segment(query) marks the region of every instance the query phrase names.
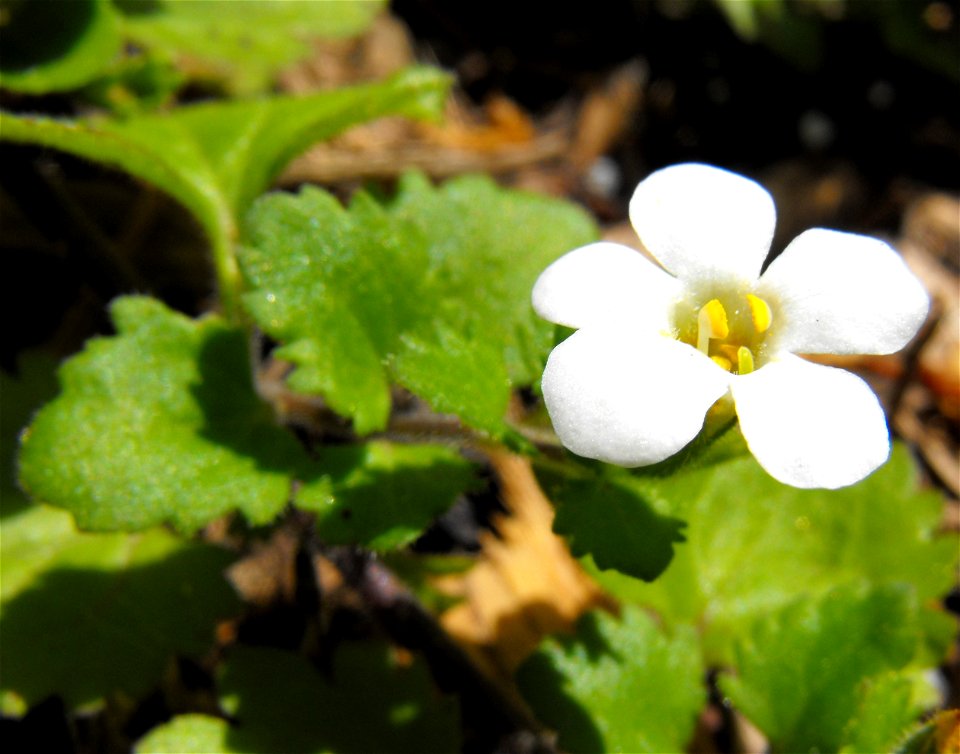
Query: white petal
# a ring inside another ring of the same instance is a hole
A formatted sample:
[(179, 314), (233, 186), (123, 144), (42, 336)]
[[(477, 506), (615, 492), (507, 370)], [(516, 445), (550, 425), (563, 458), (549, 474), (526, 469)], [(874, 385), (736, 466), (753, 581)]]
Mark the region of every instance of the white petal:
[(558, 436), (565, 446), (579, 455), (625, 466), (650, 465), (673, 455), (697, 435), (702, 427), (707, 409), (727, 391), (730, 375), (693, 348), (669, 338), (654, 336), (638, 338), (634, 332), (581, 329), (555, 348), (544, 371), (542, 387), (546, 404)]
[(606, 242), (599, 242), (571, 251), (547, 267), (535, 283), (532, 295), (533, 306), (541, 317), (555, 323), (577, 328), (594, 325), (617, 324), (629, 325), (650, 333), (668, 330), (670, 309), (681, 288), (681, 283), (648, 260), (640, 252), (622, 245)]
[(861, 480), (886, 461), (889, 454), (889, 437), (883, 410), (871, 388), (857, 376), (843, 370), (817, 365), (788, 355), (782, 360), (773, 362), (753, 373), (733, 379), (731, 386), (742, 433), (753, 454), (768, 473), (783, 483), (802, 488), (836, 488), (849, 485)]
[(638, 185), (630, 204), (631, 222), (645, 246), (668, 271), (684, 280), (726, 282), (730, 280), (753, 282), (758, 277), (772, 240), (776, 217), (773, 201), (768, 192), (758, 184), (740, 175), (702, 164), (683, 164), (656, 171)]
[(849, 354), (854, 353), (886, 354), (899, 350), (913, 337), (927, 316), (930, 301), (925, 290), (894, 249), (876, 238), (823, 229), (811, 229), (798, 236), (764, 273), (757, 288), (758, 294), (774, 306), (775, 348), (792, 352)]

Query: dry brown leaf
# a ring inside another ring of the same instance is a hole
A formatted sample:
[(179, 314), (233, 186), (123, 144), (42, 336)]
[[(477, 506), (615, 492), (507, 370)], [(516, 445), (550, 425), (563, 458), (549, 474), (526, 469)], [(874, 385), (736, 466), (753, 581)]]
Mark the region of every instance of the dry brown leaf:
[(227, 579), (245, 602), (260, 607), (266, 607), (277, 602), (290, 602), (294, 599), (295, 586), (295, 567), (294, 562), (299, 544), (296, 534), (284, 528), (280, 528), (265, 542), (256, 544), (250, 554), (233, 564), (227, 571)]
[(936, 750), (938, 754), (960, 754), (960, 710), (954, 710), (941, 711), (934, 719), (936, 727)]
[(479, 562), (463, 576), (445, 579), (438, 585), (450, 594), (462, 595), (465, 599), (441, 615), (442, 626), (468, 650), (478, 663), (495, 677), (507, 679), (549, 633), (572, 631), (579, 617), (595, 607), (616, 610), (616, 603), (599, 589), (571, 555), (565, 543), (552, 532), (553, 508), (539, 487), (528, 460), (502, 451), (489, 451), (490, 462), (499, 480), (503, 503), (512, 515), (501, 517), (494, 522), (500, 534), (485, 533), (481, 538), (482, 551)]
[(919, 363), (921, 380), (937, 395), (940, 410), (953, 421), (960, 421), (960, 277), (956, 272), (960, 259), (960, 198), (934, 192), (923, 195), (910, 204), (904, 214), (902, 240), (899, 245), (905, 260), (930, 293), (938, 319), (935, 326), (921, 353)]
[(378, 16), (368, 30), (360, 37), (348, 39), (313, 41), (313, 55), (280, 73), (279, 82), (282, 90), (294, 93), (303, 93), (331, 89), (361, 82), (378, 80), (388, 77), (414, 62), (413, 45), (408, 28), (398, 19), (384, 12)]
[(493, 152), (506, 147), (531, 142), (537, 134), (531, 119), (514, 101), (503, 95), (493, 95), (486, 101), (481, 114), (463, 104), (456, 97), (448, 100), (443, 125), (421, 124), (420, 129), (426, 142), (444, 147), (477, 152)]
[(648, 74), (645, 66), (638, 61), (632, 61), (613, 71), (602, 84), (587, 95), (578, 114), (575, 135), (569, 158), (575, 169), (582, 172), (591, 166), (596, 159), (610, 151), (625, 134), (641, 104), (643, 90)]

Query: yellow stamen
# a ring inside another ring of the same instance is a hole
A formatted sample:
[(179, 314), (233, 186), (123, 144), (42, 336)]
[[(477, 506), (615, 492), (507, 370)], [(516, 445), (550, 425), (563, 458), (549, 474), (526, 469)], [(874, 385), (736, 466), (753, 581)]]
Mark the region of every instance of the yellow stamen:
[(715, 350), (719, 350), (720, 354), (731, 364), (736, 362), (738, 358), (738, 345), (727, 343), (723, 343), (718, 346), (714, 346)]
[(737, 373), (741, 375), (747, 374), (754, 371), (754, 359), (751, 350), (745, 346), (741, 346), (738, 350), (737, 355), (737, 362), (738, 366)]
[(747, 294), (746, 297), (750, 310), (753, 323), (757, 333), (763, 333), (769, 328), (772, 322), (772, 311), (769, 305), (761, 298), (752, 294)]
[(723, 339), (729, 335), (729, 329), (726, 312), (719, 299), (712, 299), (701, 308), (698, 315), (698, 328), (697, 347), (699, 351), (708, 354), (710, 339), (715, 338)]
[(732, 366), (732, 362), (728, 359), (722, 356), (716, 355), (710, 357), (712, 361), (713, 361), (723, 369), (726, 371), (730, 371)]

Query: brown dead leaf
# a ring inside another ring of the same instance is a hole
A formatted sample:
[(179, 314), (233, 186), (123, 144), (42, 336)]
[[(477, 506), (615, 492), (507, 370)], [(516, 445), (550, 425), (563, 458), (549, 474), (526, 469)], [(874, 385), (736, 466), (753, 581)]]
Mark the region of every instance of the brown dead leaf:
[(578, 114), (574, 140), (569, 157), (571, 163), (578, 172), (584, 172), (601, 156), (609, 152), (625, 134), (641, 104), (643, 90), (648, 74), (644, 65), (638, 61), (632, 61), (613, 71), (602, 84), (587, 95)]
[(501, 537), (488, 532), (481, 536), (482, 551), (479, 562), (463, 576), (443, 579), (437, 586), (452, 594), (466, 598), (441, 616), (442, 626), (469, 651), (477, 662), (493, 676), (505, 679), (533, 652), (547, 634), (572, 631), (579, 617), (595, 607), (616, 611), (616, 604), (589, 578), (569, 552), (564, 542), (552, 532), (553, 508), (539, 487), (528, 459), (492, 449), (487, 453), (499, 481), (503, 503), (512, 514), (494, 521)]
[(331, 89), (367, 81), (374, 81), (388, 77), (414, 62), (413, 45), (408, 28), (398, 19), (388, 14), (380, 14), (367, 31), (360, 38), (313, 41), (313, 55), (280, 73), (279, 81), (281, 90), (294, 93), (303, 93)]
[(530, 117), (514, 101), (503, 95), (493, 95), (488, 99), (480, 112), (454, 97), (448, 101), (443, 125), (421, 124), (420, 130), (427, 142), (443, 147), (476, 152), (493, 152), (508, 146), (528, 143), (534, 139), (536, 130)]
[(298, 546), (298, 540), (295, 533), (285, 528), (278, 528), (270, 539), (265, 542), (256, 544), (250, 554), (233, 564), (227, 571), (227, 578), (244, 601), (259, 607), (265, 607), (276, 602), (292, 602), (295, 590), (295, 567), (294, 563)]
[(902, 239), (899, 244), (905, 260), (930, 293), (935, 310), (939, 315), (934, 329), (921, 352), (919, 365), (921, 379), (937, 396), (941, 411), (953, 421), (960, 421), (960, 276), (956, 273), (960, 262), (960, 198), (936, 192), (923, 194), (909, 205), (904, 214)]
[(936, 728), (936, 750), (938, 754), (960, 754), (960, 710), (944, 710), (937, 714), (934, 720)]

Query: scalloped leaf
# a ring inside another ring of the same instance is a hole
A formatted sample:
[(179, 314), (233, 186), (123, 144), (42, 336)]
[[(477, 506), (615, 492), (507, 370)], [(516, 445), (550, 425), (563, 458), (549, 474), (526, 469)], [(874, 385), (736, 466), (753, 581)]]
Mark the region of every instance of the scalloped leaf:
[[(836, 490), (801, 490), (783, 485), (770, 478), (750, 456), (655, 482), (662, 511), (688, 521), (685, 544), (678, 547), (675, 558), (661, 578), (650, 585), (612, 571), (597, 572), (598, 581), (618, 597), (654, 608), (668, 625), (691, 624), (703, 627), (704, 650), (710, 662), (729, 663), (731, 641), (757, 618), (805, 596), (814, 597), (844, 584), (908, 583), (915, 591), (922, 605), (937, 599), (950, 588), (958, 555), (955, 540), (937, 536), (943, 503), (936, 493), (918, 488), (915, 468), (907, 450), (897, 444), (888, 463), (858, 485)], [(946, 615), (925, 607), (921, 613), (920, 631), (929, 644), (927, 660), (934, 665), (946, 649), (954, 625)], [(602, 518), (602, 507), (590, 506), (597, 518)]]
[(449, 448), (431, 445), (402, 445), (381, 441), (355, 446), (325, 447), (314, 462), (290, 433), (276, 424), (271, 409), (259, 399), (251, 383), (246, 334), (213, 315), (194, 322), (146, 296), (115, 300), (112, 309), (118, 335), (95, 340), (61, 368), (62, 394), (42, 409), (22, 437), (20, 472), (23, 485), (38, 499), (68, 509), (83, 529), (132, 531), (167, 522), (188, 533), (231, 511), (238, 510), (253, 524), (269, 523), (287, 504), (297, 480), (295, 500), (301, 507), (317, 511), (321, 536), (331, 542), (359, 544), (381, 550), (400, 547), (413, 539), (460, 494), (476, 483), (473, 466)]
[(123, 40), (118, 16), (110, 0), (46, 0), (39, 2), (29, 0), (4, 4), (3, 35), (3, 55), (0, 61), (0, 87), (14, 91), (35, 95), (78, 88), (97, 78), (121, 54)]
[(582, 618), (575, 637), (550, 639), (518, 672), (518, 682), (524, 697), (542, 722), (559, 732), (559, 748), (572, 752), (682, 752), (693, 736), (696, 718), (707, 697), (694, 629), (684, 628), (667, 635), (659, 629), (653, 619), (637, 608), (628, 607), (620, 619), (596, 611)]
[(83, 353), (67, 362), (60, 371), (63, 394), (41, 410), (21, 441), (20, 472), (22, 484), (35, 498), (69, 509), (84, 530), (136, 530), (168, 521), (181, 531), (192, 531), (231, 510), (238, 509), (253, 523), (267, 523), (285, 506), (290, 493), (290, 471), (304, 454), (292, 437), (275, 425), (267, 407), (259, 401), (251, 385), (245, 334), (212, 315), (195, 322), (144, 296), (118, 299), (111, 308), (119, 335), (90, 341)]
[[(170, 194), (194, 214), (212, 242), (220, 282), (235, 285), (239, 282), (231, 245), (237, 241), (237, 216), (265, 189), (291, 159), (317, 141), (327, 139), (350, 126), (390, 114), (418, 118), (438, 118), (449, 84), (448, 77), (435, 69), (414, 66), (383, 82), (344, 88), (302, 97), (284, 96), (258, 100), (209, 103), (183, 107), (168, 113), (133, 116), (124, 120), (91, 119), (72, 121), (0, 113), (0, 134), (3, 140), (54, 148), (126, 171)], [(232, 307), (231, 290), (225, 290), (227, 309)]]
[(29, 705), (57, 693), (73, 706), (93, 702), (118, 689), (131, 694), (143, 693), (159, 680), (166, 663), (175, 654), (201, 654), (213, 644), (215, 623), (238, 610), (239, 601), (221, 574), (232, 558), (229, 553), (209, 546), (187, 543), (160, 529), (137, 534), (86, 534), (77, 532), (68, 514), (45, 506), (33, 506), (3, 520), (0, 605), (0, 664), (3, 668), (2, 690)]
[(300, 752), (304, 754), (343, 754), (381, 751), (422, 753), (456, 751), (460, 749), (456, 700), (438, 695), (421, 663), (399, 668), (391, 658), (388, 646), (342, 643), (335, 652), (331, 677), (324, 677), (303, 657), (273, 649), (237, 649), (230, 654), (221, 682), (222, 703), (234, 723), (201, 715), (180, 716), (152, 731), (135, 746), (137, 754), (168, 752)]
[(390, 409), (390, 385), (397, 382), (429, 401), (436, 411), (455, 414), (468, 424), (498, 437), (506, 434), (504, 415), (512, 386), (531, 384), (538, 378), (553, 338), (553, 327), (534, 316), (528, 293), (539, 272), (561, 253), (595, 238), (595, 228), (584, 212), (558, 200), (498, 188), (486, 177), (461, 177), (435, 189), (420, 175), (407, 175), (394, 201), (383, 206), (361, 193), (346, 210), (328, 193), (306, 188), (298, 195), (268, 195), (257, 202), (247, 217), (248, 247), (240, 250), (241, 266), (252, 290), (243, 301), (258, 324), (284, 346), (276, 354), (297, 364), (288, 384), (297, 391), (320, 394), (362, 433), (384, 428)]
[(248, 0), (233, 4), (228, 14), (219, 0), (193, 0), (189, 2), (166, 0), (126, 0), (121, 5), (124, 32), (129, 38), (155, 52), (179, 61), (194, 78), (215, 78), (224, 82), (233, 94), (247, 94), (265, 90), (280, 69), (310, 54), (310, 39), (349, 37), (363, 32), (386, 5), (385, 0), (338, 0), (334, 2), (303, 2), (299, 0)]
[(886, 585), (875, 587), (840, 587), (817, 600), (800, 600), (756, 621), (736, 644), (736, 675), (724, 674), (718, 682), (737, 707), (770, 738), (776, 751), (838, 751), (844, 742), (844, 733), (858, 710), (860, 684), (865, 679), (905, 667), (915, 655), (918, 639), (917, 612), (913, 590), (904, 585)]

